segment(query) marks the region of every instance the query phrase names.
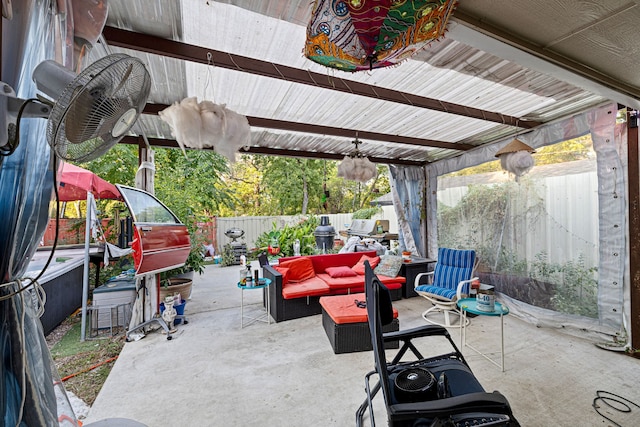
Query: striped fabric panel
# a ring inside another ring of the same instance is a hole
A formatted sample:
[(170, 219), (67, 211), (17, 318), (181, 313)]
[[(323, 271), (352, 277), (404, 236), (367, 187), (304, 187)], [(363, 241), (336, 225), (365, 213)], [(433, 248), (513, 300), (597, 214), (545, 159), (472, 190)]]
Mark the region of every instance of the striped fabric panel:
[[(475, 250), (458, 250), (446, 248), (439, 248), (437, 261), (434, 274), (434, 281), (433, 286), (449, 289), (453, 291), (454, 295), (460, 281), (471, 279), (475, 260)], [(463, 289), (463, 293), (469, 294), (469, 283)]]

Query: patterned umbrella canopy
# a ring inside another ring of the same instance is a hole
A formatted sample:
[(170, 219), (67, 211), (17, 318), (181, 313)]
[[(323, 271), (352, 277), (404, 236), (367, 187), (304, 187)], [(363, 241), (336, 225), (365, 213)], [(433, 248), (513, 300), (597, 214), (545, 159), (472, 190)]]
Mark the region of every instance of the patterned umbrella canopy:
[(456, 4), (455, 0), (315, 0), (311, 21), (308, 26), (305, 53), (306, 57), (325, 66), (352, 72), (394, 65), (408, 58), (431, 42), (443, 35), (449, 18)]

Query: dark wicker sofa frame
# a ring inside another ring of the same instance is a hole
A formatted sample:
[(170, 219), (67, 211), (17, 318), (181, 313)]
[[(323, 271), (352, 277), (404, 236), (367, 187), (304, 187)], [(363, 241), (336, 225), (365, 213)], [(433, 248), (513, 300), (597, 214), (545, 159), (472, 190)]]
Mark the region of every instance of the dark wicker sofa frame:
[(265, 278), (271, 279), (271, 283), (268, 289), (270, 301), (270, 313), (272, 318), (277, 322), (289, 320), (319, 314), (323, 311), (319, 301), (320, 296), (309, 296), (301, 298), (289, 299), (284, 299), (282, 295), (282, 275), (271, 266), (267, 265), (263, 267), (263, 273)]

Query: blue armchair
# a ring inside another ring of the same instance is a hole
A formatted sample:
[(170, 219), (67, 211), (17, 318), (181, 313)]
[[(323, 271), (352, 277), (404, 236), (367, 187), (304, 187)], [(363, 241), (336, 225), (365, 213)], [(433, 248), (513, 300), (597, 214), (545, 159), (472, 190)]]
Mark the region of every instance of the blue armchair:
[[(415, 279), (414, 286), (416, 293), (430, 301), (434, 305), (422, 313), (422, 317), (429, 323), (448, 327), (452, 326), (450, 316), (451, 312), (460, 318), (457, 326), (461, 326), (462, 316), (456, 305), (456, 301), (469, 295), (470, 285), (478, 277), (472, 277), (476, 266), (476, 255), (474, 250), (460, 250), (445, 248), (439, 248), (436, 266), (432, 272), (418, 274)], [(428, 317), (441, 312), (444, 316), (444, 324)], [(420, 279), (425, 276), (430, 276), (430, 283), (420, 285)]]

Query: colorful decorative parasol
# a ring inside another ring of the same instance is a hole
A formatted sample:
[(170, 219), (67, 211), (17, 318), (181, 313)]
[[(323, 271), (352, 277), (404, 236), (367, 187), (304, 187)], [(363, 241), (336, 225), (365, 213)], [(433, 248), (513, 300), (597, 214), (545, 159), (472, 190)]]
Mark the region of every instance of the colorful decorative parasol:
[(325, 66), (352, 72), (385, 67), (398, 64), (443, 35), (449, 18), (456, 4), (454, 0), (315, 0), (312, 17), (307, 29), (305, 57)]

